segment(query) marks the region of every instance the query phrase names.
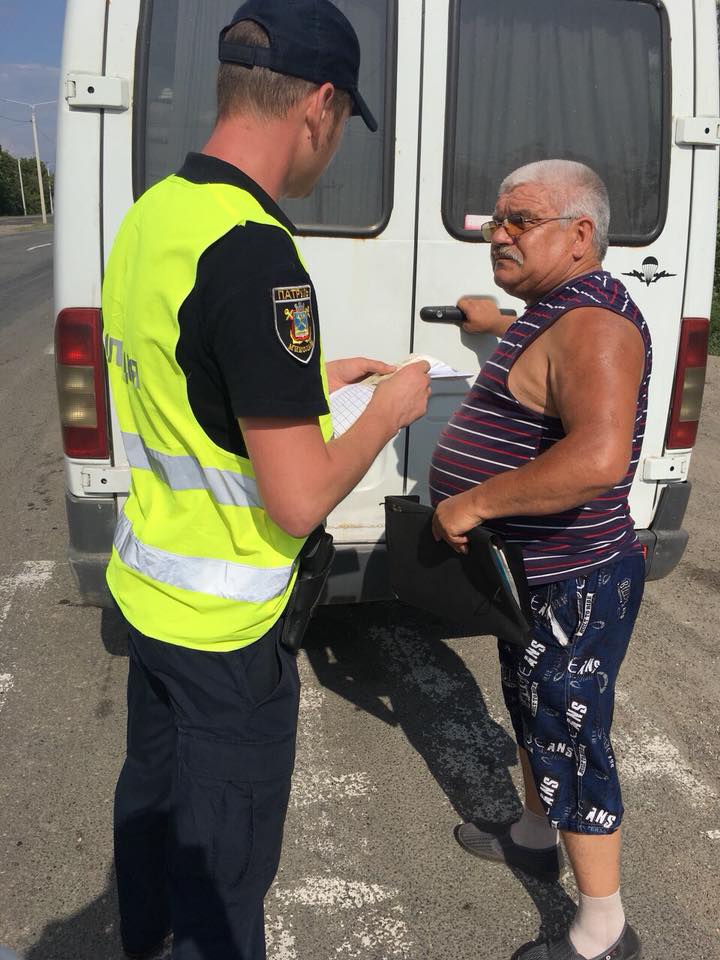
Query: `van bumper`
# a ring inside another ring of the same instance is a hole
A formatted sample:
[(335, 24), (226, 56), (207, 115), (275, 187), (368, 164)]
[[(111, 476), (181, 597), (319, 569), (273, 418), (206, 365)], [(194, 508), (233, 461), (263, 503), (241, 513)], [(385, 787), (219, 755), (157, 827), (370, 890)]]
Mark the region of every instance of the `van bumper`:
[(679, 563), (687, 546), (689, 535), (682, 525), (692, 486), (690, 482), (670, 483), (662, 490), (652, 524), (648, 530), (638, 530), (638, 536), (645, 549), (646, 559), (646, 579), (651, 580), (661, 579), (671, 573)]
[[(115, 499), (85, 499), (66, 494), (66, 505), (70, 538), (68, 560), (83, 602), (92, 605), (110, 607), (115, 605), (105, 582), (105, 573), (111, 549), (117, 516)], [(337, 553), (331, 574), (321, 600), (325, 604), (362, 602), (392, 599), (389, 583), (387, 556), (384, 543), (374, 544), (337, 544)], [(681, 560), (688, 542), (688, 534), (682, 525), (691, 490), (691, 482), (668, 484), (662, 491), (654, 519), (649, 529), (638, 530), (638, 536), (645, 549), (647, 580), (661, 579), (671, 573)]]
[[(323, 603), (347, 603), (391, 599), (386, 549), (384, 543), (376, 544), (342, 544), (337, 546), (337, 554), (331, 575), (321, 601)], [(637, 529), (638, 537), (645, 550), (647, 580), (662, 579), (671, 573), (680, 562), (687, 546), (689, 535), (682, 525), (691, 491), (691, 482), (667, 484), (661, 493), (653, 521), (649, 529)]]
[(105, 574), (111, 551), (117, 518), (116, 498), (78, 498), (66, 492), (66, 508), (69, 535), (68, 562), (83, 602), (89, 605), (108, 607), (115, 605), (106, 583)]

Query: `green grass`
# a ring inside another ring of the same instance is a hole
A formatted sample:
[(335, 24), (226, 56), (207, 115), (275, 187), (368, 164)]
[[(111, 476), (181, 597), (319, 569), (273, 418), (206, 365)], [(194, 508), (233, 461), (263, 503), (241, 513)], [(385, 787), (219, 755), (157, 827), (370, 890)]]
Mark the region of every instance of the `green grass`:
[(709, 353), (715, 355), (720, 355), (720, 284), (716, 284), (713, 293), (711, 316), (709, 344)]
[[(713, 355), (720, 355), (720, 219), (716, 236), (716, 248), (714, 274), (714, 285), (711, 310), (709, 345), (709, 353)], [(720, 6), (718, 13), (720, 18)]]

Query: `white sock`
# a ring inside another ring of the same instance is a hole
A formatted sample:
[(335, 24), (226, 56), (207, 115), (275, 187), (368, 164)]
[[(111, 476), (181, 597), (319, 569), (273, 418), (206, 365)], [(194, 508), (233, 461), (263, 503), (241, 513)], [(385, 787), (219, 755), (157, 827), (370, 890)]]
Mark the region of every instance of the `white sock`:
[(545, 815), (539, 815), (524, 807), (523, 813), (519, 821), (512, 825), (510, 829), (510, 836), (514, 843), (530, 849), (544, 849), (557, 845), (559, 841), (559, 831), (551, 827)]
[(569, 931), (569, 938), (576, 951), (589, 960), (593, 960), (614, 945), (621, 935), (625, 924), (625, 915), (621, 900), (620, 889), (614, 895), (598, 898), (586, 896), (580, 893), (578, 909)]

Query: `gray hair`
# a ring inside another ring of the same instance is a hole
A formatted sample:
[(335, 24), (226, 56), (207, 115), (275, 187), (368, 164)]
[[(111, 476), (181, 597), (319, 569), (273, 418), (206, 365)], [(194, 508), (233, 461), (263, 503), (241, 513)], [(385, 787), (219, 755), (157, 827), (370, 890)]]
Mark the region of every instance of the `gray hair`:
[(553, 205), (559, 216), (577, 218), (585, 216), (593, 221), (595, 229), (593, 241), (595, 250), (601, 263), (607, 253), (610, 212), (608, 191), (602, 179), (590, 167), (578, 162), (559, 159), (548, 159), (523, 166), (511, 173), (501, 184), (499, 193), (504, 194), (524, 184), (541, 184), (548, 187)]

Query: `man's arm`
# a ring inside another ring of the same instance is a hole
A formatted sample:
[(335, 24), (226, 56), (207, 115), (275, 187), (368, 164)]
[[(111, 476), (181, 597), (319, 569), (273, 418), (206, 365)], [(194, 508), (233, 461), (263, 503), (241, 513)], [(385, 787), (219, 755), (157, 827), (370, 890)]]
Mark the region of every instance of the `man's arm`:
[(435, 535), (461, 550), (466, 542), (465, 533), (480, 522), (498, 517), (522, 515), (545, 515), (564, 511), (585, 504), (619, 483), (626, 474), (630, 459), (638, 392), (644, 369), (644, 346), (640, 332), (627, 320), (611, 312), (595, 308), (573, 310), (558, 321), (544, 336), (548, 337), (548, 392), (567, 435), (534, 460), (514, 471), (503, 472), (472, 489), (439, 504), (433, 522)]
[(376, 387), (373, 397), (366, 410), (346, 433), (326, 445), (316, 419), (240, 418), (240, 425), (265, 508), (273, 521), (292, 536), (300, 538), (308, 535), (354, 487), (366, 472), (382, 448), (403, 428), (425, 413), (430, 390), (427, 363), (419, 362), (404, 368)]

